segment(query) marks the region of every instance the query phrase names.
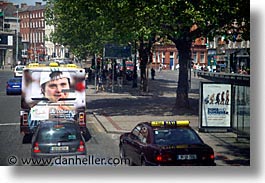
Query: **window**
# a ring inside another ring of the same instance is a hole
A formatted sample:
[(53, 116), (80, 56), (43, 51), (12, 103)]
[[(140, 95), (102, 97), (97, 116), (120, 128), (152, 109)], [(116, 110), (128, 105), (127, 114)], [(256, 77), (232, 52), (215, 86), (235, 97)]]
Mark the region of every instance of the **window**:
[(140, 132), (140, 128), (141, 130), (140, 126), (137, 126), (133, 129), (132, 134), (137, 137), (138, 137)]
[(205, 57), (204, 52), (201, 52), (200, 55), (200, 63), (205, 63)]
[(199, 62), (197, 60), (197, 52), (193, 52), (193, 62), (195, 63)]

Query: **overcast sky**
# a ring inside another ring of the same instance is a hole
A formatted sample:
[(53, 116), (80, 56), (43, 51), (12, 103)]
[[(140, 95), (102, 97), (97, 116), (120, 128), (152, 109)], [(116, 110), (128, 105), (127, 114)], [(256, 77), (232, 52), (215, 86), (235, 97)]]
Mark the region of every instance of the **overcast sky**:
[(41, 0), (5, 0), (8, 2), (13, 2), (13, 4), (19, 4), (20, 5), (22, 3), (26, 3), (28, 5), (35, 5), (35, 2), (42, 2), (42, 4), (44, 4), (46, 3)]

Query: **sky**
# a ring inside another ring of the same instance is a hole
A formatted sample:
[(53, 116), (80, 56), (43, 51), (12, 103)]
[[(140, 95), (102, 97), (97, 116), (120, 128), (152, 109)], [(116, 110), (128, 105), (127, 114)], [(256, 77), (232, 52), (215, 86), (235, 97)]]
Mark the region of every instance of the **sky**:
[(8, 2), (13, 2), (13, 4), (19, 4), (20, 5), (22, 3), (26, 3), (28, 5), (35, 5), (35, 2), (42, 2), (42, 4), (46, 4), (41, 0), (4, 0)]

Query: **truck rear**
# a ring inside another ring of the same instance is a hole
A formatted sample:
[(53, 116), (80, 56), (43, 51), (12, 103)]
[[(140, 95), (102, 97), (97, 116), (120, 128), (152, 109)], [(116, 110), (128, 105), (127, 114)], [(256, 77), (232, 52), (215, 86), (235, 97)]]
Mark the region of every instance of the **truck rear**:
[(86, 125), (86, 116), (85, 112), (86, 108), (85, 79), (85, 70), (73, 64), (60, 65), (57, 63), (51, 63), (47, 65), (34, 63), (25, 67), (23, 71), (22, 80), (21, 108), (20, 115), (20, 132), (25, 135), (29, 134), (33, 134), (39, 123), (49, 120), (55, 121), (64, 120), (71, 120), (77, 123), (83, 133), (88, 133)]

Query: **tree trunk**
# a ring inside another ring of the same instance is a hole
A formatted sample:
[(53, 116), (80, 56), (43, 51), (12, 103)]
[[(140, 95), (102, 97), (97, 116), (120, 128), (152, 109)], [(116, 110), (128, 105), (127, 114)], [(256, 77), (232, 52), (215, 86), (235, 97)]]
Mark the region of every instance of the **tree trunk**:
[(188, 79), (189, 65), (191, 61), (191, 41), (186, 41), (190, 39), (185, 39), (179, 40), (176, 44), (175, 42), (177, 50), (178, 48), (179, 58), (179, 77), (177, 89), (176, 94), (176, 108), (181, 108), (190, 109), (189, 99), (188, 98), (189, 84)]
[(140, 87), (141, 91), (146, 92), (148, 92), (148, 72), (146, 72), (147, 68), (148, 58), (150, 54), (150, 50), (152, 50), (147, 46), (145, 46), (143, 42), (140, 42), (140, 46), (138, 52), (139, 50), (140, 66), (140, 77), (141, 75), (140, 83), (141, 81)]

